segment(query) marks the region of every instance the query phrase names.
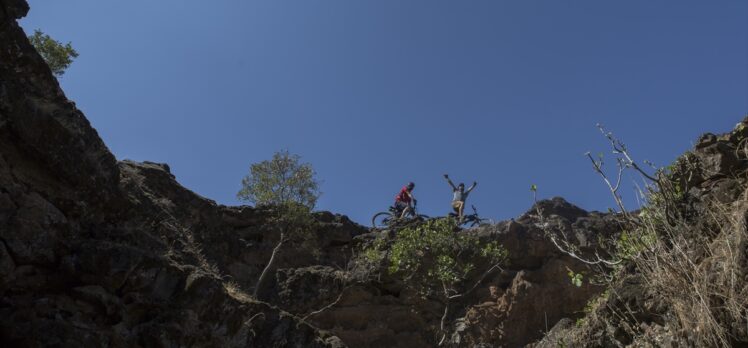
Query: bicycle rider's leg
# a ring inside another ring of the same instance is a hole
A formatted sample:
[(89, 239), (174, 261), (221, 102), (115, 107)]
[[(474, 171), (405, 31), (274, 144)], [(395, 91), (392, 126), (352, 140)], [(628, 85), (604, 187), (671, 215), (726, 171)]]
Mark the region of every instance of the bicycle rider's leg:
[(402, 215), (401, 213), (400, 219), (404, 219), (410, 213), (412, 209), (410, 205), (406, 205), (404, 209), (402, 211)]
[(459, 220), (462, 221), (464, 217), (464, 201), (458, 201), (458, 207), (459, 211), (458, 216), (459, 216)]
[(398, 219), (401, 219), (405, 217), (408, 211), (409, 207), (409, 205), (403, 202), (399, 201), (396, 204), (397, 212), (398, 210), (399, 214), (394, 216)]

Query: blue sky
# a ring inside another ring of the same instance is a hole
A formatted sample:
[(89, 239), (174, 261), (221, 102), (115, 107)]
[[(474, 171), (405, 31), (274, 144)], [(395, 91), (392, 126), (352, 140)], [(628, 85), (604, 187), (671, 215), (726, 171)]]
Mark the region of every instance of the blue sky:
[[(603, 123), (627, 143), (635, 157), (666, 165), (691, 146), (700, 133), (729, 131), (748, 111), (748, 1), (438, 1), (351, 1), (175, 1), (32, 1), (30, 15), (20, 23), (29, 34), (37, 27), (61, 41), (71, 41), (80, 55), (60, 81), (66, 93), (85, 113), (117, 158), (166, 162), (183, 185), (222, 204), (238, 204), (235, 195), (251, 163), (270, 158), (275, 150), (288, 149), (314, 165), (323, 184), (318, 209), (335, 211), (366, 224), (372, 214), (387, 207), (400, 187), (409, 181), (417, 182), (415, 193), (424, 214), (441, 215), (448, 211), (451, 193), (441, 174), (448, 173), (457, 181), (480, 182), (469, 200), (483, 215), (500, 220), (516, 216), (531, 207), (530, 184), (538, 184), (542, 198), (559, 195), (588, 210), (604, 210), (615, 204), (583, 155), (586, 151), (605, 152), (609, 149), (594, 125)], [(634, 202), (633, 178), (628, 178), (623, 192), (628, 202)]]

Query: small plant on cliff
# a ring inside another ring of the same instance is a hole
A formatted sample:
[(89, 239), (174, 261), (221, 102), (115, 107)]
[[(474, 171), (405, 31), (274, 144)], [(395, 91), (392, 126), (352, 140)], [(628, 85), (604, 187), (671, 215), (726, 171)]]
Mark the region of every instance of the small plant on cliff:
[(577, 273), (567, 267), (568, 273), (567, 273), (571, 281), (571, 283), (577, 287), (581, 287), (583, 284), (583, 279), (584, 277), (582, 273)]
[[(487, 275), (499, 268), (507, 256), (507, 251), (496, 241), (486, 243), (479, 240), (478, 236), (467, 233), (458, 233), (454, 219), (450, 218), (429, 220), (422, 224), (399, 230), (387, 251), (385, 243), (375, 243), (369, 249), (364, 251), (364, 255), (376, 262), (384, 261), (388, 273), (398, 276), (407, 284), (419, 290), (424, 297), (437, 297), (446, 304), (441, 322), (441, 345), (447, 336), (447, 321), (449, 314), (450, 302), (466, 295), (475, 289)], [(467, 284), (468, 279), (478, 279), (473, 283)], [(482, 272), (475, 278), (476, 272)]]
[(65, 44), (55, 40), (37, 28), (32, 35), (27, 38), (46, 62), (54, 74), (58, 76), (62, 76), (66, 70), (73, 61), (73, 59), (78, 57), (79, 55), (69, 42)]
[(272, 159), (263, 161), (251, 165), (249, 174), (242, 181), (242, 188), (237, 195), (239, 199), (259, 205), (273, 207), (273, 225), (277, 227), (279, 234), (279, 240), (272, 252), (271, 257), (262, 272), (255, 287), (253, 295), (257, 298), (267, 282), (270, 271), (274, 269), (278, 254), (284, 245), (290, 242), (298, 242), (303, 241), (308, 233), (308, 228), (313, 222), (310, 212), (314, 207), (319, 196), (319, 184), (315, 177), (315, 172), (310, 163), (301, 163), (299, 155), (290, 154), (286, 149), (275, 153)]

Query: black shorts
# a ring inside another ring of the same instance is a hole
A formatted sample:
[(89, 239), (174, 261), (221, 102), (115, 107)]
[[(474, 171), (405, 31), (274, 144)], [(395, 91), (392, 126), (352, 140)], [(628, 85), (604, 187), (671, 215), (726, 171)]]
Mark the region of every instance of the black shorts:
[(396, 201), (394, 206), (398, 211), (402, 211), (409, 206), (408, 203), (406, 203), (402, 201)]

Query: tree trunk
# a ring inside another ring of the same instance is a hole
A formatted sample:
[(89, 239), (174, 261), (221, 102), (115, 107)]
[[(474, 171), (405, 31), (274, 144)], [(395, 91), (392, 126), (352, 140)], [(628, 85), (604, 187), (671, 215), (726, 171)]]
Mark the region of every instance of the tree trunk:
[(447, 326), (446, 321), (447, 323), (448, 313), (449, 315), (450, 298), (448, 297), (447, 296), (444, 310), (443, 315), (441, 319), (440, 326), (442, 337), (437, 345), (441, 346), (444, 344), (448, 334), (449, 333), (446, 327)]
[(276, 257), (283, 244), (285, 243), (285, 233), (281, 233), (280, 239), (278, 243), (273, 250), (271, 257), (267, 264), (263, 270), (258, 280), (254, 290), (253, 295), (255, 298), (259, 299), (260, 290), (262, 289), (267, 280), (268, 276), (273, 268), (276, 261)]

